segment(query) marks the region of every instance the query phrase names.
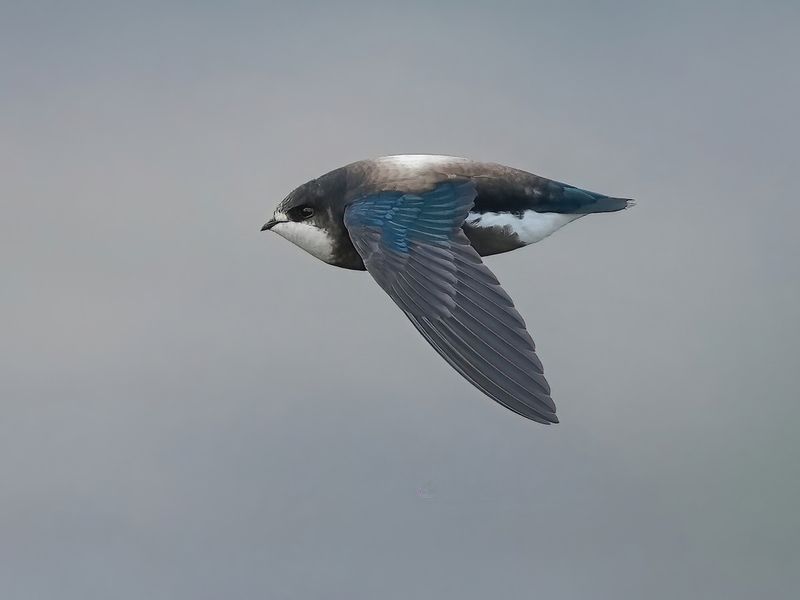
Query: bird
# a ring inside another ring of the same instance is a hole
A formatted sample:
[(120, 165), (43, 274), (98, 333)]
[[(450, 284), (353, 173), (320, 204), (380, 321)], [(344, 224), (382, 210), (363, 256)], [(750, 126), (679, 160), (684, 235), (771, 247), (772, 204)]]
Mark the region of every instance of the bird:
[(522, 316), (481, 257), (507, 252), (541, 241), (565, 225), (588, 214), (620, 211), (634, 205), (633, 199), (607, 196), (499, 164), (435, 154), (404, 154), (357, 161), (331, 171), (296, 188), (281, 201), (261, 230), (276, 233), (327, 264), (346, 269), (366, 270), (398, 306), (423, 337), (448, 364), (485, 395), (523, 417), (545, 425), (559, 422), (544, 370)]

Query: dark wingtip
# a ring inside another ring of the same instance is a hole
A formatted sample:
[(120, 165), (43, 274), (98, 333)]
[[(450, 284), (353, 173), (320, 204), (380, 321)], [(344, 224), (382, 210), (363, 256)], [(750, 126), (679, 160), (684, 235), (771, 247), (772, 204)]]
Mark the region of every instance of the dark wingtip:
[(559, 419), (555, 413), (537, 413), (535, 419), (528, 415), (522, 415), (529, 419), (530, 419), (548, 426), (551, 425), (559, 424)]
[(545, 425), (552, 425), (557, 424), (560, 422), (555, 412), (550, 412), (546, 410), (537, 409), (529, 406), (525, 407), (518, 406), (514, 407), (504, 404), (504, 407), (521, 416), (532, 421)]

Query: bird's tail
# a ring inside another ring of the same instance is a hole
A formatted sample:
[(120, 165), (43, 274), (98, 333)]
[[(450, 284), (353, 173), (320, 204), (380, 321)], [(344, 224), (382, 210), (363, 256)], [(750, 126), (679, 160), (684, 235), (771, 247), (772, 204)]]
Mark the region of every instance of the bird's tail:
[(635, 205), (636, 201), (632, 199), (602, 196), (598, 196), (594, 202), (588, 204), (583, 207), (587, 213), (613, 212), (629, 208)]
[(552, 212), (564, 214), (585, 214), (620, 211), (634, 205), (634, 199), (613, 197), (557, 182), (549, 182), (550, 194), (546, 201), (537, 204), (536, 210), (542, 212)]

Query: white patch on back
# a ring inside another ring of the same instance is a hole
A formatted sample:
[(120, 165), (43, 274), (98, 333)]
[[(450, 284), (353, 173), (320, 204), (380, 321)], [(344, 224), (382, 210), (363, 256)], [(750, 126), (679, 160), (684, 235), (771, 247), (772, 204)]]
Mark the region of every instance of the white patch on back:
[(524, 212), (521, 218), (513, 214), (506, 212), (499, 213), (495, 212), (480, 213), (470, 212), (464, 222), (468, 225), (474, 227), (496, 227), (503, 228), (510, 233), (516, 234), (521, 242), (528, 244), (533, 244), (547, 237), (565, 225), (585, 215), (579, 214), (541, 213), (531, 210)]
[(298, 246), (317, 258), (325, 262), (330, 262), (333, 258), (333, 244), (331, 239), (325, 231), (319, 228), (304, 222), (281, 221), (274, 226), (272, 230), (279, 235)]
[(412, 154), (406, 155), (393, 155), (381, 157), (375, 160), (382, 162), (386, 162), (395, 164), (399, 166), (409, 167), (413, 168), (445, 162), (451, 162), (455, 160), (466, 160), (443, 155)]

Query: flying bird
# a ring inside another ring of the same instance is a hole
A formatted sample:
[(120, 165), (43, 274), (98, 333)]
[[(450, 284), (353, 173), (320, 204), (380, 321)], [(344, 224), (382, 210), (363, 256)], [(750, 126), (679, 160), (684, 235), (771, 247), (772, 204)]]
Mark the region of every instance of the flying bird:
[(368, 271), (434, 349), (467, 380), (492, 399), (521, 416), (540, 423), (557, 423), (556, 409), (534, 343), (512, 301), (480, 257), (506, 252), (540, 241), (563, 226), (587, 214), (619, 211), (632, 205), (634, 201), (591, 192), (503, 165), (441, 155), (398, 155), (354, 162), (299, 186), (280, 203), (261, 231), (271, 230), (323, 261), (337, 267)]

